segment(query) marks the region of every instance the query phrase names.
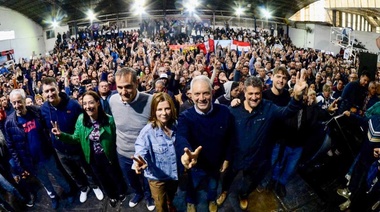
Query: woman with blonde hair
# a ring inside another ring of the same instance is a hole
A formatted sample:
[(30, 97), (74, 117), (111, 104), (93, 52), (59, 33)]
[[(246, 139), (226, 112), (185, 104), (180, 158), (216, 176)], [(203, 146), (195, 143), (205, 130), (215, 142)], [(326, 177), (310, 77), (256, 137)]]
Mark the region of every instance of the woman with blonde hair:
[(155, 202), (157, 212), (176, 211), (173, 205), (173, 201), (178, 185), (178, 174), (177, 159), (174, 145), (175, 143), (177, 113), (171, 97), (166, 93), (161, 92), (155, 94), (152, 101), (149, 122), (141, 131), (135, 143), (134, 168), (139, 175), (143, 169), (144, 171), (144, 176), (148, 179), (152, 195)]

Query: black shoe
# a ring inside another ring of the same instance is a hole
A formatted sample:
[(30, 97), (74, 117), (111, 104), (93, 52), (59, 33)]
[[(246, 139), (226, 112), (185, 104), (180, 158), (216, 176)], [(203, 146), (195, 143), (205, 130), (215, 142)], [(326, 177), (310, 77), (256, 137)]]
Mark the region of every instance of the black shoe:
[(277, 183), (275, 191), (279, 197), (285, 197), (286, 195), (286, 190), (285, 185), (280, 184), (282, 183)]
[(266, 187), (266, 190), (270, 191), (274, 189), (276, 185), (277, 182), (273, 179), (271, 179), (268, 183)]
[(30, 194), (29, 200), (27, 200), (26, 205), (28, 207), (33, 207), (34, 205), (35, 198), (33, 194)]
[(126, 195), (125, 194), (121, 194), (120, 196), (119, 194), (119, 201), (121, 202), (125, 201), (126, 197)]
[(109, 203), (111, 207), (115, 208), (117, 204), (117, 200), (115, 199), (109, 199)]

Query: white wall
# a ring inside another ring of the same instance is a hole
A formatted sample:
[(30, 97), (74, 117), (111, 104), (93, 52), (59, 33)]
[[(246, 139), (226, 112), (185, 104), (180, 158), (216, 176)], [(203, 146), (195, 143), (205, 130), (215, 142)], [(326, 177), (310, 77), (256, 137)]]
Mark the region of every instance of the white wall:
[(314, 39), (315, 37), (314, 44), (315, 44), (313, 48), (320, 50), (324, 50), (327, 51), (332, 52), (335, 54), (336, 54), (340, 51), (340, 47), (339, 46), (335, 46), (331, 41), (330, 43), (330, 36), (331, 30), (330, 32), (331, 27), (318, 25), (315, 25), (314, 28), (313, 33), (315, 34)]
[(289, 27), (289, 36), (293, 44), (297, 47), (304, 48), (306, 43), (306, 31), (302, 29), (300, 29)]
[(14, 49), (14, 57), (17, 62), (20, 57), (28, 58), (32, 55), (33, 51), (37, 54), (43, 54), (46, 52), (45, 48), (45, 44), (42, 27), (26, 17), (19, 13), (10, 9), (4, 7), (0, 7), (0, 30), (2, 31), (15, 30), (15, 39), (10, 40), (0, 41), (0, 51)]
[(380, 35), (380, 34), (372, 32), (366, 32), (358, 31), (354, 31), (353, 34), (353, 36), (365, 46), (368, 50), (368, 52), (377, 54), (379, 51), (379, 50), (376, 45), (376, 37), (377, 39)]
[[(55, 43), (57, 39), (57, 36), (59, 32), (62, 36), (64, 32), (67, 33), (68, 33), (69, 29), (69, 26), (67, 25), (63, 26), (59, 26), (53, 29), (45, 29), (44, 32), (44, 39), (46, 47), (46, 51), (44, 52), (48, 52), (54, 49)], [(47, 39), (46, 35), (46, 31), (48, 31), (49, 30), (54, 30), (55, 34), (55, 37), (50, 39)]]
[[(312, 48), (320, 50), (323, 50), (331, 52), (338, 53), (341, 47), (333, 45), (330, 40), (331, 27), (313, 24), (305, 24), (312, 29), (312, 33), (307, 33), (305, 29), (301, 29), (289, 27), (289, 35), (291, 39), (295, 46), (303, 48)], [(379, 33), (357, 31), (353, 31), (351, 35), (363, 44), (367, 48), (369, 53), (375, 53), (380, 52), (376, 45), (376, 38), (379, 37)]]

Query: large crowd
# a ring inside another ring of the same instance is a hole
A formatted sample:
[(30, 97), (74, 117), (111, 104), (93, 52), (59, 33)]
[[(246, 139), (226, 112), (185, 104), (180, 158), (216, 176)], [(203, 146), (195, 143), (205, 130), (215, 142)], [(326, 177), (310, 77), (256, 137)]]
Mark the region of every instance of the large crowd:
[[(127, 189), (135, 194), (129, 201), (129, 207), (134, 207), (144, 199), (148, 210), (165, 211), (176, 211), (173, 201), (179, 182), (186, 176), (186, 195), (187, 211), (196, 211), (197, 205), (196, 197), (200, 182), (206, 181), (209, 211), (218, 211), (229, 194), (231, 185), (240, 171), (238, 195), (241, 210), (248, 210), (248, 195), (255, 189), (272, 189), (281, 197), (287, 196), (286, 185), (296, 171), (299, 163), (305, 163), (308, 145), (319, 140), (329, 140), (332, 144), (317, 156), (334, 157), (344, 151), (340, 143), (332, 140), (323, 123), (341, 113), (354, 125), (361, 126), (364, 132), (360, 151), (346, 176), (349, 181), (348, 187), (337, 191), (346, 201), (339, 206), (342, 211), (363, 203), (354, 202), (362, 195), (371, 195), (376, 201), (367, 203), (369, 208), (379, 199), (376, 180), (378, 175), (380, 112), (379, 106), (380, 84), (380, 70), (373, 77), (370, 70), (358, 70), (359, 62), (353, 58), (343, 59), (343, 50), (336, 55), (315, 50), (295, 47), (283, 31), (274, 36), (272, 31), (254, 31), (247, 29), (217, 28), (213, 30), (199, 24), (182, 32), (167, 21), (157, 28), (144, 23), (140, 30), (121, 31), (111, 27), (107, 30), (82, 32), (75, 38), (65, 34), (58, 35), (54, 52), (48, 56), (35, 56), (30, 59), (22, 58), (9, 68), (2, 68), (0, 77), (1, 163), (2, 187), (28, 207), (33, 207), (36, 194), (31, 179), (38, 179), (51, 199), (53, 209), (58, 208), (60, 197), (72, 202), (79, 192), (79, 202), (86, 202), (88, 193), (91, 189), (99, 200), (107, 196), (112, 207), (126, 199)], [(49, 178), (49, 172), (63, 189), (63, 194), (59, 197)], [(233, 40), (245, 46), (232, 47)], [(220, 179), (223, 191), (217, 194)], [(61, 163), (63, 170), (57, 169), (57, 163)], [(221, 44), (230, 40), (231, 44)], [(68, 181), (75, 182), (72, 187)]]

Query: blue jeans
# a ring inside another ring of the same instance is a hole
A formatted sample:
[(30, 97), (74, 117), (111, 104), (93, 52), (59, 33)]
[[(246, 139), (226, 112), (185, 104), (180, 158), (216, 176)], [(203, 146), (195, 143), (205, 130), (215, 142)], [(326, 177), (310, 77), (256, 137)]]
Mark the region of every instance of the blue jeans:
[(149, 185), (148, 181), (144, 176), (140, 174), (136, 174), (135, 170), (132, 169), (133, 159), (129, 158), (123, 156), (118, 153), (118, 158), (120, 167), (124, 177), (124, 179), (128, 185), (132, 188), (133, 192), (137, 195), (144, 196), (146, 200), (151, 198), (151, 194)]
[(0, 176), (0, 186), (7, 191), (20, 200), (25, 201), (24, 195), (23, 197), (20, 192), (16, 189), (16, 187), (9, 182), (1, 173)]
[(359, 152), (357, 156), (356, 155), (355, 159), (349, 169), (348, 173), (345, 175), (347, 175), (351, 176), (354, 169), (354, 168), (359, 161), (359, 160), (361, 156), (361, 152)]
[[(279, 157), (277, 157), (277, 160), (273, 168), (272, 178), (277, 181), (283, 185), (285, 185), (288, 181), (288, 180), (295, 171), (299, 160), (302, 154), (303, 147), (292, 147), (286, 146), (280, 147), (282, 146), (278, 144), (274, 147), (273, 151), (273, 155), (282, 155)], [(283, 153), (280, 153), (280, 150), (283, 150)]]
[(49, 178), (48, 173), (52, 174), (56, 181), (63, 189), (66, 194), (70, 193), (71, 189), (69, 184), (61, 172), (57, 167), (57, 164), (55, 159), (53, 156), (49, 156), (51, 157), (45, 161), (41, 162), (34, 166), (34, 173), (36, 173), (36, 176), (40, 181), (47, 191), (47, 192), (50, 197), (50, 198), (54, 198), (56, 194), (56, 193), (52, 184)]
[(200, 169), (194, 168), (190, 169), (188, 185), (186, 193), (186, 199), (187, 203), (190, 203), (194, 204), (196, 203), (196, 199), (197, 189), (200, 184), (203, 180), (205, 180), (207, 184), (207, 201), (215, 201), (217, 196), (217, 189), (218, 185), (219, 173), (216, 173), (213, 175), (208, 174), (204, 171)]

